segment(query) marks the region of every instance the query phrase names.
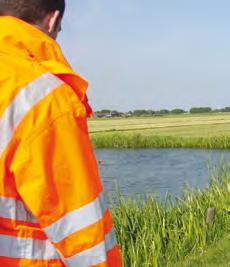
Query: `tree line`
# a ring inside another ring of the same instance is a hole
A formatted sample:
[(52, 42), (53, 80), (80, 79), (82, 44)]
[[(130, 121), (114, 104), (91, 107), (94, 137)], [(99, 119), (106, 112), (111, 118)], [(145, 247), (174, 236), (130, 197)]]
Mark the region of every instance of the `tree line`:
[(192, 107), (189, 111), (183, 110), (185, 109), (176, 108), (171, 110), (167, 109), (154, 110), (150, 109), (139, 109), (127, 112), (122, 112), (115, 110), (104, 109), (99, 111), (96, 111), (95, 114), (96, 117), (129, 117), (134, 116), (132, 117), (145, 116), (158, 116), (174, 114), (174, 115), (179, 114), (184, 114), (188, 113), (193, 114), (216, 113), (221, 112), (230, 112), (230, 107), (228, 107), (217, 109), (213, 109), (210, 107)]

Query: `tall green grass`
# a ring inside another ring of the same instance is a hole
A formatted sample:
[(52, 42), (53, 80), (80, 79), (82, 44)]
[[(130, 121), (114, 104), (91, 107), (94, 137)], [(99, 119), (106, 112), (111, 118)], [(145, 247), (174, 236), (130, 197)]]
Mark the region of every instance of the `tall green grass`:
[[(230, 230), (229, 206), (230, 202), (228, 187), (229, 179), (230, 175), (227, 169), (223, 168), (215, 174), (211, 179), (210, 188), (200, 191), (196, 191), (192, 189), (184, 191), (182, 197), (174, 199), (168, 194), (165, 200), (160, 202), (153, 196), (149, 196), (145, 199), (141, 198), (124, 198), (119, 195), (117, 204), (113, 206), (112, 213), (117, 234), (123, 257), (123, 262), (125, 267), (170, 266), (184, 259), (185, 257), (194, 253), (202, 253), (206, 247), (225, 236)], [(212, 225), (206, 225), (206, 212), (209, 207), (214, 207), (216, 211), (215, 219)]]
[(92, 142), (95, 148), (194, 148), (217, 149), (226, 149), (230, 148), (230, 136), (194, 137), (190, 137), (166, 136), (154, 136), (141, 134), (123, 133), (99, 133), (95, 134), (92, 134), (91, 137)]

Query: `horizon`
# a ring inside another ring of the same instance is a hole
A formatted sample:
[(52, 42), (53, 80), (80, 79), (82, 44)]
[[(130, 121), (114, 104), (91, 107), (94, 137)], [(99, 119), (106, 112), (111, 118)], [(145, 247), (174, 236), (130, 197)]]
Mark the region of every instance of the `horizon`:
[[(184, 109), (179, 107), (175, 107), (171, 109), (163, 108), (165, 107), (158, 109), (154, 109), (150, 108), (150, 109), (143, 108), (131, 110), (122, 110), (124, 111), (117, 109), (118, 110), (106, 108), (94, 110), (94, 112), (109, 111), (111, 112), (116, 111), (123, 113), (127, 113), (137, 111), (151, 111), (156, 112), (166, 110), (170, 112), (170, 111), (177, 110), (182, 110), (186, 113), (188, 113), (192, 110), (190, 109), (202, 109), (209, 108), (211, 109), (210, 112), (216, 112), (214, 111), (221, 112), (230, 112), (230, 106), (223, 107), (217, 108), (196, 106), (194, 106), (187, 109)], [(223, 111), (224, 109), (228, 109), (228, 111)]]

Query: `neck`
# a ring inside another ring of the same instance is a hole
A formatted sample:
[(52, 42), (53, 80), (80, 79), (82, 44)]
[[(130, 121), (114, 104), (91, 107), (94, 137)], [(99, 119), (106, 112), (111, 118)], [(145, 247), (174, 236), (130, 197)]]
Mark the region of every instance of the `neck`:
[(50, 36), (50, 34), (42, 25), (34, 24), (30, 24), (41, 31), (47, 35)]

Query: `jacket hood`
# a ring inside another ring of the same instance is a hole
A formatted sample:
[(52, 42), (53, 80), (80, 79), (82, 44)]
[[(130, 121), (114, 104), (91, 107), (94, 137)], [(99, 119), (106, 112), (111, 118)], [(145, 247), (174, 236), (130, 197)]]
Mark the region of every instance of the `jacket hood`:
[(0, 51), (10, 52), (11, 53), (28, 59), (37, 61), (41, 65), (43, 66), (45, 70), (52, 73), (57, 76), (72, 87), (75, 91), (88, 110), (88, 113), (92, 112), (89, 107), (87, 103), (86, 90), (87, 92), (88, 82), (77, 73), (73, 70), (65, 58), (58, 43), (42, 31), (36, 27), (21, 20), (17, 18), (9, 16), (0, 16)]

